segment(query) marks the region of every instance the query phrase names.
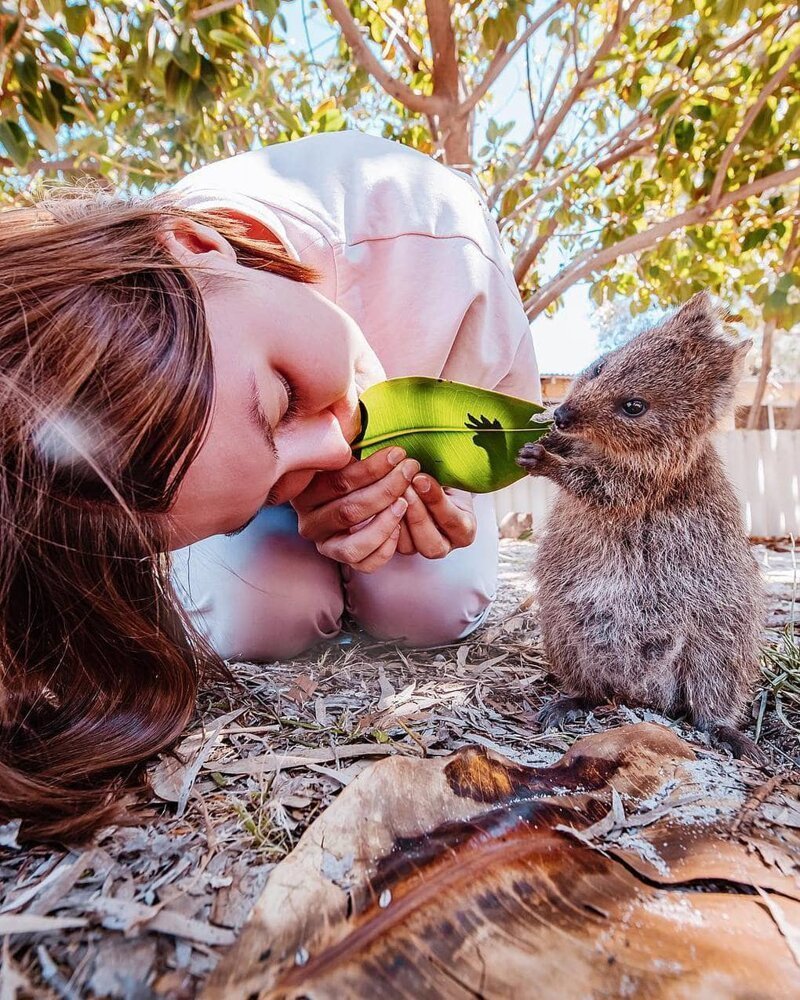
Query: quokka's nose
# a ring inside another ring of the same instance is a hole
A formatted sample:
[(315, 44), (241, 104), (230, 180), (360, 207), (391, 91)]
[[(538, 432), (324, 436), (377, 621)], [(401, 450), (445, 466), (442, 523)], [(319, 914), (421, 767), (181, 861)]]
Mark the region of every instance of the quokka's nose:
[(575, 413), (567, 404), (563, 404), (555, 410), (553, 415), (555, 425), (558, 430), (565, 430), (574, 422)]

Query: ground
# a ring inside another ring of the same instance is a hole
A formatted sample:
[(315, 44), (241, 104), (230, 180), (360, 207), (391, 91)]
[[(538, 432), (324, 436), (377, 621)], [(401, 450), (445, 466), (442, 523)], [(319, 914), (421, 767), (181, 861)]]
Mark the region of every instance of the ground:
[[(487, 625), (460, 645), (414, 652), (373, 644), (354, 633), (291, 663), (234, 665), (242, 690), (204, 693), (197, 724), (182, 745), (182, 762), (163, 759), (153, 771), (154, 795), (149, 823), (103, 830), (93, 844), (71, 850), (14, 849), (14, 825), (0, 829), (0, 935), (3, 939), (0, 999), (19, 997), (193, 997), (242, 924), (272, 867), (294, 846), (306, 827), (349, 781), (374, 759), (389, 754), (442, 755), (468, 744), (480, 744), (527, 764), (542, 765), (556, 760), (579, 735), (632, 721), (663, 721), (710, 755), (702, 735), (650, 712), (607, 706), (562, 732), (542, 734), (535, 718), (538, 706), (553, 693), (532, 621), (529, 574), (533, 545), (528, 541), (501, 542), (501, 589)], [(800, 664), (785, 642), (800, 614), (796, 557), (786, 541), (755, 546), (770, 588), (769, 644), (776, 652), (767, 659), (751, 726), (770, 759), (766, 777), (800, 765)]]

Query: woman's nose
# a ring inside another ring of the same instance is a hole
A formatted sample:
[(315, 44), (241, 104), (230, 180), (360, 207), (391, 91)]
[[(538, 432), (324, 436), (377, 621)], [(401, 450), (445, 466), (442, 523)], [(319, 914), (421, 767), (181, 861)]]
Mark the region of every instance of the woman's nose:
[(330, 407), (330, 411), (339, 423), (344, 437), (349, 442), (355, 438), (360, 429), (360, 421), (357, 391), (354, 382), (345, 396), (341, 397)]
[(304, 421), (302, 427), (298, 427), (291, 451), (291, 464), (292, 470), (302, 469), (323, 471), (341, 469), (353, 459), (351, 449), (340, 422), (331, 410), (327, 410), (310, 420)]

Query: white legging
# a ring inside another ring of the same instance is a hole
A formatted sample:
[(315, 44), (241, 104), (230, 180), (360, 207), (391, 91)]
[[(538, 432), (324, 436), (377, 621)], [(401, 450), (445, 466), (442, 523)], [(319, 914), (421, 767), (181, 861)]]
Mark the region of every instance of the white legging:
[(453, 551), (441, 561), (397, 554), (383, 568), (371, 574), (358, 573), (319, 554), (315, 546), (298, 535), (296, 515), (289, 505), (264, 509), (244, 531), (234, 537), (214, 536), (173, 553), (173, 583), (195, 626), (225, 659), (264, 662), (295, 656), (318, 641), (338, 635), (345, 609), (373, 637), (415, 647), (442, 645), (465, 637), (483, 621), (495, 596), (497, 583), (498, 537), (493, 498), (489, 495), (475, 496), (477, 537), (470, 547)]

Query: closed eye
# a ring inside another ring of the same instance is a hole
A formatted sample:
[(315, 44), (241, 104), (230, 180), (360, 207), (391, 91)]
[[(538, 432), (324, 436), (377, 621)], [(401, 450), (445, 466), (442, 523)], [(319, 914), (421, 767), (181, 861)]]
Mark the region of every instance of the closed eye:
[(297, 415), (300, 409), (298, 395), (294, 387), (284, 375), (278, 373), (286, 394), (287, 400), (287, 407), (281, 419), (282, 423), (290, 423)]
[(251, 424), (260, 432), (276, 459), (278, 454), (272, 427), (268, 418), (264, 411), (262, 404), (255, 372), (251, 370), (248, 380), (249, 395), (248, 402), (248, 411)]

